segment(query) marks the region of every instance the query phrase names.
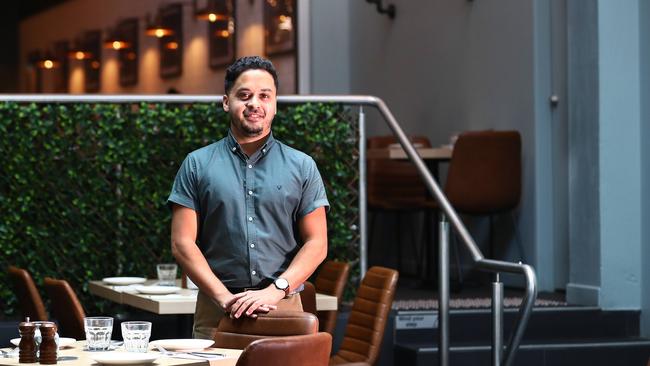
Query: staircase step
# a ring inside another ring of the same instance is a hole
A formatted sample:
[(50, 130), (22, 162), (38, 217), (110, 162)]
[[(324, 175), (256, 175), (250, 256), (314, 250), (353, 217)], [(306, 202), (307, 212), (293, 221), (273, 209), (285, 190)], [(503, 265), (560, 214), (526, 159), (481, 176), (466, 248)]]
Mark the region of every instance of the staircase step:
[[(650, 355), (650, 340), (636, 337), (636, 338), (601, 340), (596, 341), (586, 340), (572, 342), (523, 344), (519, 349), (513, 363), (514, 366), (568, 366), (587, 365), (591, 366), (632, 365), (645, 365)], [(415, 365), (438, 365), (438, 347), (414, 343), (396, 345), (394, 352), (395, 365), (402, 364)], [(491, 347), (483, 345), (479, 346), (451, 346), (449, 356), (451, 364), (476, 364), (491, 364)]]
[[(593, 307), (563, 307), (559, 308), (535, 308), (531, 316), (526, 330), (524, 334), (524, 340), (537, 342), (551, 339), (567, 341), (579, 339), (589, 339), (596, 340), (600, 338), (608, 339), (615, 338), (635, 337), (639, 335), (639, 326), (640, 312), (627, 310), (606, 311)], [(470, 343), (481, 345), (489, 344), (491, 337), (491, 312), (487, 309), (479, 310), (450, 310), (450, 342), (452, 346), (457, 344)], [(413, 311), (411, 312), (397, 312), (397, 319), (406, 319), (410, 316), (415, 318), (421, 313), (420, 322), (412, 322), (413, 329), (406, 329), (396, 326), (395, 337), (395, 344), (427, 340), (436, 344), (438, 338), (437, 319), (437, 311)], [(506, 339), (512, 331), (517, 314), (516, 309), (506, 309), (504, 313), (504, 334)], [(434, 327), (429, 327), (433, 318), (435, 322)], [(425, 328), (415, 329), (418, 325)]]
[[(554, 308), (542, 307), (534, 309), (523, 337), (523, 343), (516, 355), (514, 365), (538, 366), (587, 365), (591, 366), (606, 365), (646, 365), (650, 354), (650, 340), (639, 337), (640, 312), (631, 310), (604, 311), (598, 308), (573, 306)], [(405, 312), (392, 310), (389, 316), (377, 366), (408, 365), (437, 365), (438, 313), (434, 310)], [(450, 334), (451, 338), (450, 365), (491, 365), (491, 311), (487, 309), (458, 309), (450, 311)], [(349, 314), (344, 307), (339, 313), (333, 349), (337, 351)], [(505, 309), (504, 314), (504, 338), (507, 343), (517, 313), (517, 309)], [(403, 315), (410, 314), (410, 318)]]

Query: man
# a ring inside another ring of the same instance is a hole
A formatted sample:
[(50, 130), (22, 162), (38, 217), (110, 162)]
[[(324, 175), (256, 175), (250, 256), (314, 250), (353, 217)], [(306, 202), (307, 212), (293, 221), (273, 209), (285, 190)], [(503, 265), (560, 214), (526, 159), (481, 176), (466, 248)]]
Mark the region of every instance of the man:
[(172, 206), (171, 242), (173, 255), (189, 277), (199, 288), (194, 324), (194, 337), (211, 339), (220, 319), (226, 314), (236, 318), (244, 316), (252, 317), (275, 309), (302, 310), (299, 293), (303, 283), (324, 259), (327, 252), (327, 234), (325, 208), (329, 206), (322, 181), (314, 161), (307, 155), (283, 144), (272, 137), (271, 124), (276, 112), (277, 74), (271, 62), (259, 57), (242, 57), (226, 70), (223, 109), (231, 116), (228, 136), (217, 142), (192, 152), (186, 157), (177, 174), (168, 201)]

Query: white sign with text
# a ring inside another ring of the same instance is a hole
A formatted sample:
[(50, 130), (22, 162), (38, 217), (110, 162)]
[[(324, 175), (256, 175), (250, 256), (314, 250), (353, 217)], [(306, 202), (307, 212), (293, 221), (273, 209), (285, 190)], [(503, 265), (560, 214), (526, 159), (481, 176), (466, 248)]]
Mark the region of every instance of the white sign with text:
[(408, 329), (425, 329), (438, 328), (438, 317), (437, 312), (431, 311), (399, 311), (395, 319), (395, 329), (399, 330)]

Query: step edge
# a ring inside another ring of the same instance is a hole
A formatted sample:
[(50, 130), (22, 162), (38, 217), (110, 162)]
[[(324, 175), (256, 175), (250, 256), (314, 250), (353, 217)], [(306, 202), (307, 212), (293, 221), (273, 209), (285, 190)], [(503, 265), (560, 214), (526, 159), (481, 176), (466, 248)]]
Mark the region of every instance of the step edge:
[[(650, 346), (650, 340), (633, 340), (629, 341), (605, 342), (567, 343), (533, 344), (521, 345), (518, 350), (554, 350), (571, 348), (575, 349), (582, 348), (618, 347), (641, 346)], [(492, 346), (480, 345), (482, 346), (454, 346), (450, 347), (450, 352), (473, 352), (490, 351)], [(416, 349), (420, 352), (437, 352), (439, 347), (423, 347)]]
[[(630, 312), (637, 313), (641, 311), (638, 309), (604, 309), (594, 306), (567, 306), (563, 307), (539, 307), (533, 308), (533, 313), (538, 312), (570, 312), (581, 311), (590, 312), (594, 311), (613, 312)], [(458, 314), (462, 315), (469, 314), (480, 314), (491, 313), (491, 309), (484, 309), (450, 309), (449, 314), (451, 315)], [(403, 310), (394, 310), (396, 314), (417, 313), (421, 312), (438, 313), (438, 309), (405, 309)], [(505, 308), (504, 313), (516, 313), (520, 310), (517, 308)]]

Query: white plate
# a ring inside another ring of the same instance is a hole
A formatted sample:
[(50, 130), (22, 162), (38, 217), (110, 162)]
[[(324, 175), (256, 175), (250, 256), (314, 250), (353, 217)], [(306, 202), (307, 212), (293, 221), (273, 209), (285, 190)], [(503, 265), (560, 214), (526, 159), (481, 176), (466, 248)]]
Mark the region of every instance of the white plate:
[(127, 285), (144, 283), (146, 280), (146, 278), (138, 277), (106, 277), (108, 278), (103, 278), (102, 281), (108, 284), (113, 285)]
[[(61, 348), (71, 346), (77, 341), (73, 338), (61, 337), (59, 339), (59, 348)], [(15, 338), (10, 340), (11, 344), (15, 346), (19, 346), (20, 340), (22, 338)]]
[(199, 350), (207, 348), (214, 344), (214, 340), (198, 339), (163, 339), (150, 342), (150, 345), (156, 346), (157, 345), (161, 346), (167, 350), (171, 351), (194, 350)]
[(142, 364), (151, 363), (157, 359), (161, 355), (157, 353), (148, 353), (126, 352), (115, 351), (113, 352), (105, 352), (91, 353), (89, 354), (90, 358), (99, 363), (104, 364), (112, 365), (123, 364)]
[(163, 294), (170, 294), (175, 293), (181, 290), (181, 287), (171, 286), (160, 286), (156, 285), (148, 286), (140, 285), (134, 287), (138, 292), (146, 294), (154, 294), (158, 295)]

